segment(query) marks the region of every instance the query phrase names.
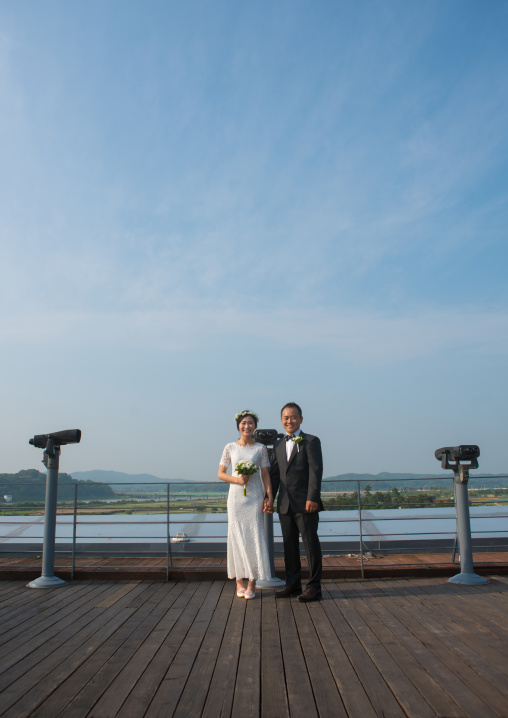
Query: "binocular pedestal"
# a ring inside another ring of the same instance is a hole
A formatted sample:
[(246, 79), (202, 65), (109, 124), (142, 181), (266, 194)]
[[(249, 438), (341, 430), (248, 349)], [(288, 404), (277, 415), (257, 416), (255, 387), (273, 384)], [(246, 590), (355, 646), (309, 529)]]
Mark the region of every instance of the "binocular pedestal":
[(43, 462), (47, 468), (45, 507), (42, 572), (42, 576), (29, 583), (28, 588), (51, 588), (63, 585), (67, 582), (54, 575), (55, 541), (58, 480), (60, 446), (55, 444), (53, 439), (49, 438), (45, 449)]
[(467, 485), (469, 477), (469, 466), (460, 465), (452, 467), (454, 472), (455, 492), (455, 502), (457, 529), (459, 546), (460, 564), (461, 569), (460, 573), (448, 579), (449, 582), (464, 585), (484, 585), (489, 583), (488, 580), (474, 573), (471, 536), (470, 517)]
[(267, 545), (270, 563), (271, 574), (271, 578), (266, 580), (260, 580), (256, 582), (256, 587), (260, 589), (277, 589), (285, 587), (285, 581), (275, 576), (274, 553), (274, 544), (273, 521), (273, 514), (264, 513), (264, 527), (265, 537)]
[[(256, 587), (260, 589), (282, 589), (285, 585), (285, 581), (276, 577), (274, 559), (274, 543), (273, 520), (273, 514), (264, 513), (264, 530), (266, 542), (268, 550), (270, 565), (270, 570), (271, 578), (264, 580), (260, 580), (256, 582)], [(272, 447), (267, 446), (268, 456), (269, 454), (270, 464), (273, 462), (275, 449)]]

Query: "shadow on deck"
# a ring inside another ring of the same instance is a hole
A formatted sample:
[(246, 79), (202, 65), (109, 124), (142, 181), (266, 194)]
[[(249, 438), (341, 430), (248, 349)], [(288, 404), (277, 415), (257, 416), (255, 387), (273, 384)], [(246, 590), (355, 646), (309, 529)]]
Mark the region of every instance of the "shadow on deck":
[(0, 582), (0, 716), (49, 718), (79, 716), (140, 718), (144, 716), (264, 716), (276, 718), (287, 716), (416, 717), (508, 716), (508, 577), (497, 576), (485, 587), (464, 587), (450, 584), (439, 578), (325, 580), (322, 601), (305, 605), (294, 599), (276, 600), (271, 592), (259, 592), (255, 600), (236, 599), (233, 581), (76, 581), (57, 589), (30, 590), (20, 581)]
[[(182, 580), (214, 580), (227, 578), (226, 559), (196, 557), (190, 556), (173, 558), (171, 566), (166, 558), (124, 556), (108, 557), (104, 556), (78, 557), (75, 562), (74, 578), (80, 580), (108, 579), (117, 580), (142, 579), (147, 580)], [(452, 576), (460, 571), (458, 558), (454, 564), (450, 559), (450, 554), (397, 554), (385, 555), (368, 553), (363, 560), (364, 578)], [(41, 558), (13, 557), (3, 556), (0, 561), (0, 579), (16, 579), (31, 580), (41, 575)], [(358, 555), (341, 556), (323, 556), (323, 578), (362, 578), (361, 560)], [(476, 574), (508, 574), (508, 552), (475, 552), (474, 557), (474, 567)], [(72, 562), (70, 557), (58, 557), (55, 563), (55, 574), (68, 581), (72, 576)], [(282, 558), (275, 558), (276, 576), (285, 579), (284, 562)], [(306, 558), (302, 557), (303, 576), (306, 576)]]

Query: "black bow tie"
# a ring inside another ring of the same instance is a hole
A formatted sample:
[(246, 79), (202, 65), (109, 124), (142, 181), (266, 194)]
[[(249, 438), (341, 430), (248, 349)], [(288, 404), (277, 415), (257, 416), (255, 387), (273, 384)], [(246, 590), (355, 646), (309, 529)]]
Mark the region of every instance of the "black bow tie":
[(285, 436), (285, 440), (286, 442), (291, 440), (294, 439), (294, 435), (292, 434)]

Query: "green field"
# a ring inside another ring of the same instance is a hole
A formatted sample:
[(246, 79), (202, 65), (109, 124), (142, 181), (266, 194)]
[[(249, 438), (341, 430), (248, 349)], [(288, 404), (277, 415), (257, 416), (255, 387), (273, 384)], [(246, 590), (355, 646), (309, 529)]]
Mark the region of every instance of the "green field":
[[(399, 491), (396, 487), (388, 491), (374, 492), (367, 486), (360, 496), (362, 508), (368, 510), (402, 508), (434, 508), (453, 505), (453, 490), (430, 491)], [(155, 499), (141, 496), (135, 502), (131, 496), (120, 498), (112, 502), (97, 500), (77, 502), (78, 514), (126, 515), (155, 514), (167, 514), (167, 500), (159, 498)], [(193, 496), (188, 494), (170, 501), (170, 513), (226, 513), (226, 497), (216, 498), (204, 498), (197, 494)], [(40, 501), (34, 502), (25, 501), (14, 503), (0, 503), (0, 516), (40, 516), (44, 514), (44, 502)], [(358, 508), (358, 495), (355, 491), (323, 494), (323, 502), (325, 510), (354, 510)], [(508, 489), (480, 489), (469, 491), (470, 505), (502, 505), (508, 501)], [(58, 514), (73, 514), (74, 506), (71, 501), (58, 503)]]

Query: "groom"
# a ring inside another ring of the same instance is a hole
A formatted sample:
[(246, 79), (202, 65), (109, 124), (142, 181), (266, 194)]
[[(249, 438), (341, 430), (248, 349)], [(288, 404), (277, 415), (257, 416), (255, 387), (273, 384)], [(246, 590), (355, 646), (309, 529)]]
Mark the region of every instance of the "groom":
[[(318, 535), (319, 511), (323, 509), (320, 494), (323, 466), (320, 440), (316, 437), (302, 432), (300, 427), (303, 420), (302, 411), (298, 404), (291, 402), (285, 405), (281, 412), (281, 421), (287, 435), (275, 445), (275, 456), (270, 472), (273, 487), (279, 485), (277, 504), (283, 538), (286, 575), (286, 587), (274, 593), (277, 598), (285, 598), (299, 593), (299, 601), (306, 602), (318, 600), (321, 596), (322, 555)], [(309, 578), (304, 592), (302, 594), (299, 535), (301, 535), (307, 558), (309, 569)]]

